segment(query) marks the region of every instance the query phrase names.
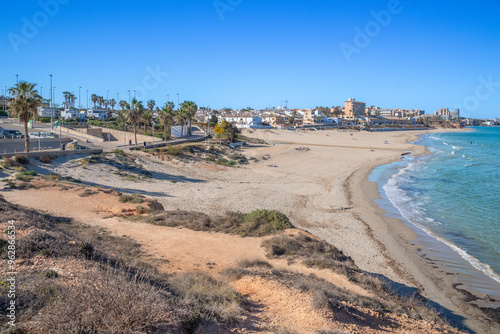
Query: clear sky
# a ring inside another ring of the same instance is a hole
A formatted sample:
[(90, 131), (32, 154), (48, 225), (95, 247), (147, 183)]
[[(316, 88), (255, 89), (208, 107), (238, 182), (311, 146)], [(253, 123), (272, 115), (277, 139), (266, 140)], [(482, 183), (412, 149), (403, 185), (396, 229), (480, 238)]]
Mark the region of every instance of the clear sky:
[(128, 90), (136, 90), (137, 97), (144, 100), (153, 99), (162, 104), (169, 98), (174, 101), (193, 100), (200, 106), (242, 108), (246, 107), (261, 108), (281, 105), (283, 100), (289, 100), (288, 106), (294, 108), (342, 105), (348, 97), (384, 108), (419, 108), (431, 113), (440, 108), (462, 108), (462, 114), (471, 117), (500, 117), (500, 0), (465, 1), (461, 0), (342, 1), (316, 0), (159, 0), (143, 1), (23, 0), (19, 1), (3, 1), (0, 13), (0, 87), (13, 86), (18, 73), (19, 79), (43, 85), (43, 95), (47, 99), (50, 85), (49, 74), (53, 75), (57, 103), (62, 103), (62, 91), (73, 91), (78, 98), (81, 85), (82, 104), (86, 106), (86, 91), (111, 98), (128, 99)]

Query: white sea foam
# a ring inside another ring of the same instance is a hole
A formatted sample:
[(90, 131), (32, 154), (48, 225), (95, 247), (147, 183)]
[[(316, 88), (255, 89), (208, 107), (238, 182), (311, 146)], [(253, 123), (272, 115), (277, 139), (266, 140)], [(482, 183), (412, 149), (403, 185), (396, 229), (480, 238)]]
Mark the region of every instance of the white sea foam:
[[(388, 199), (406, 220), (419, 229), (423, 231), (429, 236), (448, 246), (457, 253), (474, 268), (482, 272), (500, 284), (500, 277), (489, 265), (482, 262), (471, 255), (466, 251), (462, 249), (452, 242), (438, 235), (428, 228), (426, 225), (437, 225), (441, 223), (425, 215), (424, 211), (415, 200), (409, 197), (407, 192), (400, 188), (400, 184), (409, 170), (412, 169), (415, 163), (410, 163), (407, 167), (402, 169), (389, 180), (383, 187)], [(426, 222), (423, 224), (420, 222)]]

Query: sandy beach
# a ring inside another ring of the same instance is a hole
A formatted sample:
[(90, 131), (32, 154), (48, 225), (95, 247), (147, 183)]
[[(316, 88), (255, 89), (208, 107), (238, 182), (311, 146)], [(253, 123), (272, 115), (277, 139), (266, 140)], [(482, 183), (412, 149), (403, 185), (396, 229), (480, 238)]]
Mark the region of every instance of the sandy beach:
[[(109, 187), (125, 193), (139, 193), (159, 201), (166, 210), (190, 210), (213, 214), (228, 211), (249, 212), (256, 209), (276, 209), (287, 215), (293, 225), (329, 242), (351, 257), (362, 270), (379, 275), (396, 287), (409, 292), (417, 290), (456, 321), (459, 327), (461, 323), (477, 333), (492, 329), (482, 318), (480, 310), (464, 302), (466, 296), (452, 287), (456, 279), (440, 267), (433, 266), (418, 253), (417, 246), (412, 244), (415, 235), (412, 229), (399, 220), (387, 217), (373, 200), (379, 197), (377, 185), (367, 180), (374, 167), (396, 161), (406, 154), (425, 154), (427, 149), (410, 143), (422, 132), (387, 132), (373, 133), (330, 130), (324, 131), (297, 132), (276, 130), (259, 130), (245, 133), (245, 135), (265, 140), (269, 145), (249, 145), (240, 152), (251, 160), (247, 166), (232, 168), (199, 161), (185, 161), (175, 158), (170, 161), (160, 161), (143, 152), (134, 152), (140, 165), (152, 173), (152, 178), (145, 180), (125, 180), (108, 168), (97, 165), (90, 165), (83, 168), (73, 160), (59, 158), (51, 164), (37, 165), (34, 170), (45, 173), (54, 173), (79, 179), (85, 184)], [(12, 202), (60, 214), (68, 213), (64, 206), (56, 204), (53, 197), (57, 195), (48, 191), (43, 195), (31, 190), (2, 192), (6, 199)], [(125, 233), (117, 221), (108, 220), (109, 227), (117, 236)], [(235, 253), (244, 255), (244, 244), (235, 247)], [(83, 221), (87, 220), (84, 209), (76, 212)], [(174, 256), (183, 256), (189, 251), (180, 249)], [(94, 220), (93, 224), (100, 225), (102, 221)], [(162, 252), (158, 245), (153, 252)], [(252, 254), (257, 257), (264, 255)]]

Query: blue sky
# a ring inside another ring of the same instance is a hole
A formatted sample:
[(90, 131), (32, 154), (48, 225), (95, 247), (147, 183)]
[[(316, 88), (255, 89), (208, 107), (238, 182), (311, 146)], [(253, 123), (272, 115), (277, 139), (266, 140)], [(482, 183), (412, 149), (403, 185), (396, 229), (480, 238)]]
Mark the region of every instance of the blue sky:
[[(48, 98), (49, 74), (53, 75), (57, 103), (62, 101), (62, 91), (74, 91), (78, 98), (81, 85), (82, 104), (86, 106), (86, 90), (101, 95), (128, 100), (128, 90), (136, 90), (137, 97), (144, 100), (151, 98), (162, 104), (169, 98), (174, 101), (193, 100), (200, 106), (242, 108), (246, 107), (261, 108), (280, 105), (287, 98), (292, 108), (341, 105), (349, 97), (383, 108), (419, 108), (431, 113), (440, 108), (461, 108), (463, 115), (474, 117), (500, 117), (500, 0), (464, 1), (433, 1), (419, 0), (364, 1), (220, 0), (138, 1), (25, 0), (4, 2), (0, 14), (0, 87), (14, 85), (16, 73), (21, 79), (43, 85), (43, 96)], [(380, 13), (385, 21), (377, 21), (372, 13)]]

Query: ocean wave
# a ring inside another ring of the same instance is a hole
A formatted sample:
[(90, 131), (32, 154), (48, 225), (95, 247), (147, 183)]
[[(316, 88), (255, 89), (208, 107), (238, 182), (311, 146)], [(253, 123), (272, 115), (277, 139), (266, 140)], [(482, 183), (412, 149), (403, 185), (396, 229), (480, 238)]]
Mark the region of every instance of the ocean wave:
[(404, 176), (413, 168), (415, 163), (410, 163), (406, 168), (402, 168), (399, 172), (393, 175), (391, 179), (382, 187), (386, 194), (388, 199), (401, 215), (405, 219), (414, 226), (424, 232), (432, 238), (450, 247), (453, 251), (457, 253), (474, 268), (480, 271), (500, 284), (500, 276), (489, 265), (482, 262), (452, 242), (435, 233), (425, 225), (440, 225), (440, 222), (430, 217), (426, 216), (423, 206), (414, 199), (410, 197), (407, 191), (404, 190), (399, 186), (409, 181)]

